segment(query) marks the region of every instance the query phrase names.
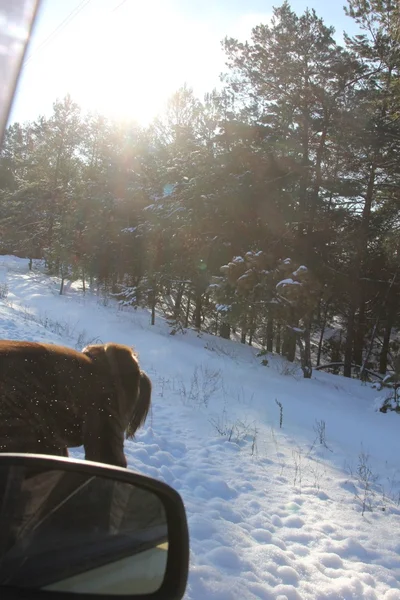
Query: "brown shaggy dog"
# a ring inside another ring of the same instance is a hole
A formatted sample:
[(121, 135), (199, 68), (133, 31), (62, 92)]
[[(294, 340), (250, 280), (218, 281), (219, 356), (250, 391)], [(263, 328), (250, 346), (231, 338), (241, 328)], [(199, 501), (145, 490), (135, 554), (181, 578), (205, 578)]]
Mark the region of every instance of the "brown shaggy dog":
[(89, 345), (80, 352), (62, 346), (22, 341), (0, 340), (0, 452), (25, 452), (68, 456), (68, 447), (84, 446), (86, 459), (126, 467), (127, 463), (124, 453), (124, 434), (132, 438), (137, 429), (145, 422), (151, 403), (151, 383), (147, 375), (140, 370), (136, 356), (130, 347), (117, 344)]

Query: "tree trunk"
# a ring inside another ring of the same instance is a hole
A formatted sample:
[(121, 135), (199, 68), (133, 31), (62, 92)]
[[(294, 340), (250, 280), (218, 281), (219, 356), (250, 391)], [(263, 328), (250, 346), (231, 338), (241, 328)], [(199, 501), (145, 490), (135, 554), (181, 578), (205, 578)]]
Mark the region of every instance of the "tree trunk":
[(312, 378), (312, 372), (311, 349), (311, 341), (310, 337), (311, 327), (311, 322), (305, 323), (304, 344), (304, 363), (303, 370), (304, 378)]
[(187, 301), (187, 304), (185, 318), (185, 328), (188, 328), (190, 311), (191, 301), (191, 291), (189, 290)]
[(61, 275), (61, 282), (60, 286), (59, 295), (62, 295), (63, 293), (65, 279), (64, 275)]
[[(308, 235), (312, 234), (316, 215), (319, 196), (322, 180), (322, 164), (328, 131), (330, 120), (330, 115), (327, 107), (324, 107), (324, 120), (315, 159), (315, 179), (311, 195), (311, 204), (309, 210), (309, 216), (307, 229)], [(312, 248), (308, 246), (308, 253), (313, 252)], [(312, 258), (308, 255), (308, 259)]]
[[(360, 379), (364, 379), (366, 372), (368, 362), (373, 349), (375, 339), (380, 320), (381, 312), (387, 306), (391, 291), (396, 279), (398, 271), (400, 267), (399, 266), (391, 281), (388, 289), (385, 295), (383, 302), (380, 306), (373, 329), (369, 345), (360, 373)], [(387, 367), (387, 356), (389, 348), (390, 337), (392, 325), (394, 318), (393, 310), (391, 304), (389, 304), (388, 313), (387, 326), (385, 330), (383, 345), (384, 353), (382, 357), (382, 350), (380, 357), (380, 368), (384, 366), (385, 368), (384, 375)], [(383, 363), (381, 366), (381, 360), (383, 358)], [(388, 335), (387, 339), (384, 338)]]
[(174, 318), (176, 321), (179, 317), (179, 313), (180, 313), (183, 295), (184, 294), (185, 284), (181, 283), (178, 288), (177, 295), (175, 300), (174, 311)]
[(277, 326), (276, 343), (275, 345), (276, 353), (279, 354), (281, 353), (281, 324), (278, 322)]
[[(338, 341), (335, 336), (331, 341), (331, 347), (330, 362), (333, 363), (339, 363), (342, 361), (341, 350), (341, 346), (342, 334), (340, 331), (340, 336)], [(338, 375), (340, 370), (340, 369), (339, 365), (332, 370), (333, 374)], [(351, 370), (350, 368), (350, 372), (351, 374)]]
[(112, 277), (111, 286), (112, 294), (116, 294), (118, 291), (118, 284), (119, 278), (118, 273), (112, 273)]
[(266, 330), (266, 347), (268, 352), (272, 352), (273, 350), (274, 329), (274, 323), (273, 318), (269, 317), (267, 321)]
[(251, 329), (249, 334), (248, 345), (251, 346), (252, 346), (253, 338), (253, 330)]
[(286, 327), (284, 334), (283, 340), (282, 351), (283, 356), (290, 362), (293, 362), (295, 358), (296, 348), (296, 335), (294, 331), (290, 327)]
[(155, 324), (155, 319), (156, 299), (157, 295), (155, 289), (152, 289), (151, 294), (150, 292), (151, 310), (151, 325), (154, 326)]
[(49, 220), (47, 232), (47, 244), (49, 248), (51, 248), (53, 239), (53, 232), (56, 214), (57, 188), (60, 166), (62, 151), (63, 153), (64, 144), (63, 137), (61, 143), (58, 148), (55, 167), (53, 185), (53, 190), (51, 200), (51, 207), (49, 213)]
[(391, 333), (394, 321), (394, 315), (391, 308), (388, 313), (387, 320), (386, 320), (382, 346), (380, 354), (379, 365), (379, 371), (382, 375), (386, 375), (387, 368), (389, 348)]
[(196, 296), (195, 300), (194, 321), (195, 327), (199, 332), (201, 329), (201, 319), (202, 299), (202, 295), (198, 293)]
[(322, 295), (321, 295), (318, 301), (317, 306), (317, 310), (316, 321), (319, 325), (321, 322), (321, 311), (322, 299)]
[(141, 280), (142, 278), (140, 276), (135, 279), (133, 286), (133, 287), (137, 288), (135, 290), (135, 295), (136, 299), (135, 304), (136, 306), (140, 306), (142, 298), (142, 291), (140, 285)]
[(33, 259), (31, 258), (29, 258), (29, 271), (33, 270), (32, 269), (33, 263)]
[(215, 335), (218, 336), (219, 334), (219, 315), (218, 311), (215, 311)]
[(344, 360), (344, 377), (351, 377), (353, 350), (354, 331), (355, 311), (355, 307), (353, 303), (351, 303), (349, 309), (346, 332), (346, 338)]
[[(303, 129), (301, 133), (302, 157), (301, 162), (302, 172), (299, 184), (299, 188), (298, 201), (300, 213), (298, 233), (303, 237), (305, 224), (307, 219), (307, 193), (309, 178), (309, 131), (310, 116), (308, 106), (303, 108), (302, 112), (303, 122)], [(308, 82), (306, 82), (306, 87), (308, 87)]]
[(300, 351), (301, 365), (302, 370), (304, 378), (312, 378), (311, 350), (310, 335), (310, 323), (305, 324), (304, 337), (304, 344), (299, 335), (297, 339)]
[[(362, 364), (362, 353), (364, 337), (363, 330), (363, 324), (365, 316), (365, 307), (362, 295), (360, 293), (362, 283), (360, 279), (362, 275), (365, 259), (367, 247), (369, 228), (371, 211), (375, 188), (376, 162), (374, 158), (370, 166), (368, 182), (362, 216), (361, 226), (356, 239), (356, 253), (354, 261), (354, 266), (351, 284), (351, 298), (348, 316), (344, 363), (344, 377), (351, 377), (351, 367), (353, 356), (353, 347), (354, 349), (354, 356), (359, 360), (361, 352), (361, 361), (355, 364)], [(357, 308), (359, 308), (359, 326), (357, 332), (357, 338), (355, 341), (355, 316)]]
[(321, 358), (323, 341), (326, 325), (327, 320), (327, 316), (330, 303), (330, 300), (328, 300), (325, 305), (325, 308), (322, 323), (321, 330), (318, 347), (317, 358), (317, 367), (318, 365), (319, 367)]
[(82, 270), (82, 283), (83, 293), (85, 296), (86, 292), (86, 288), (85, 275), (85, 271), (83, 267)]
[(357, 327), (355, 331), (354, 338), (354, 363), (358, 365), (363, 365), (363, 353), (365, 342), (365, 331), (366, 327), (365, 320), (365, 303), (364, 294), (361, 292), (362, 297), (361, 298), (359, 306)]
[(230, 329), (231, 329), (229, 324), (225, 322), (220, 323), (219, 332), (220, 337), (226, 339), (230, 339)]
[(246, 343), (246, 336), (247, 332), (246, 329), (242, 328), (241, 333), (241, 343), (244, 344)]

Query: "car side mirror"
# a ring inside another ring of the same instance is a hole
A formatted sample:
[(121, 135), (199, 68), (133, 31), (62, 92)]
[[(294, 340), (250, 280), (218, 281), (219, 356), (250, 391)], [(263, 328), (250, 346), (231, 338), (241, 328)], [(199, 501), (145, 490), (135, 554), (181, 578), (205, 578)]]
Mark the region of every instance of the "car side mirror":
[(94, 599), (104, 596), (127, 596), (140, 600), (181, 600), (186, 588), (189, 559), (189, 540), (185, 509), (180, 495), (166, 484), (126, 469), (88, 461), (29, 454), (5, 454), (0, 454), (0, 595), (5, 600), (9, 598), (62, 599), (91, 595)]

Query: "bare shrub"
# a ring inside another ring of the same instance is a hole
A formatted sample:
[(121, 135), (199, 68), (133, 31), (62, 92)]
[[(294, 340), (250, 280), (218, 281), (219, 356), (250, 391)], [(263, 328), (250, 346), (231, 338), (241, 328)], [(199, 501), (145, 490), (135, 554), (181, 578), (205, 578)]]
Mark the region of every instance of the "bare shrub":
[(218, 390), (223, 388), (223, 384), (221, 372), (220, 370), (215, 370), (207, 366), (200, 365), (195, 367), (192, 377), (188, 386), (180, 379), (179, 392), (184, 403), (189, 405), (202, 406), (208, 407), (211, 398)]
[(234, 394), (236, 398), (236, 400), (239, 405), (250, 406), (252, 405), (254, 398), (254, 392), (253, 392), (249, 395), (247, 391), (248, 390), (245, 390), (243, 386), (238, 387), (240, 388), (235, 388), (235, 389), (230, 395)]
[(312, 477), (312, 481), (311, 484), (319, 493), (321, 486), (321, 479), (325, 472), (320, 463), (317, 460), (314, 465), (311, 460), (310, 462), (309, 460), (308, 469), (308, 470)]
[(157, 376), (156, 381), (158, 390), (158, 394), (162, 399), (165, 395), (165, 391), (167, 390), (171, 390), (175, 391), (175, 382), (174, 378), (172, 381), (172, 385), (171, 386), (171, 381), (170, 379), (163, 376)]
[(230, 358), (234, 360), (237, 359), (237, 351), (232, 347), (225, 348), (225, 347), (216, 343), (212, 342), (207, 342), (204, 347), (205, 349), (215, 353), (219, 356), (224, 356)]
[(363, 449), (359, 454), (356, 469), (355, 469), (350, 465), (346, 465), (347, 470), (355, 483), (354, 488), (354, 492), (355, 498), (360, 502), (362, 517), (367, 511), (372, 512), (375, 504), (375, 501), (379, 487), (377, 483), (379, 476), (373, 472), (370, 463), (370, 456)]
[(326, 440), (326, 422), (323, 420), (316, 420), (313, 429), (316, 434), (314, 441), (310, 449), (310, 453), (317, 443), (325, 448), (331, 452), (333, 451), (328, 446)]
[(275, 400), (275, 401), (279, 408), (279, 423), (281, 429), (283, 425), (283, 406), (281, 402), (276, 399)]
[(228, 441), (239, 443), (247, 440), (251, 441), (251, 452), (253, 456), (257, 451), (257, 443), (258, 431), (254, 422), (241, 421), (240, 419), (232, 420), (228, 417), (226, 406), (225, 406), (221, 414), (215, 418), (211, 418), (209, 421), (221, 437), (226, 437)]
[(301, 491), (302, 483), (302, 461), (303, 457), (301, 449), (297, 449), (292, 451), (293, 464), (294, 468), (294, 473), (293, 486), (296, 487), (298, 486)]
[(103, 344), (104, 342), (98, 337), (92, 337), (87, 334), (86, 330), (81, 330), (83, 331), (79, 332), (76, 338), (75, 348), (77, 349), (81, 349), (89, 345), (98, 344)]
[(369, 455), (362, 451), (361, 451), (358, 458), (358, 463), (356, 472), (356, 476), (361, 490), (361, 494), (359, 497), (361, 501), (362, 511), (362, 516), (364, 516), (366, 510), (372, 511), (373, 500), (375, 495), (374, 485), (378, 479), (377, 475), (373, 473), (369, 463)]

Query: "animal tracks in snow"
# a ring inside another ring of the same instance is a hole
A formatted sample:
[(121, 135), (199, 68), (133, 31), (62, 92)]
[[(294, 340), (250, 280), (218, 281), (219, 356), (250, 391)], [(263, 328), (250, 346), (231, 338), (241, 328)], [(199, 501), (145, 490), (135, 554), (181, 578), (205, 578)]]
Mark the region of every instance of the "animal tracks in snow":
[[(278, 465), (271, 459), (267, 468), (271, 469), (269, 482), (256, 462), (235, 444), (219, 438), (211, 438), (204, 448), (199, 440), (195, 444), (191, 432), (179, 427), (179, 440), (168, 434), (167, 406), (160, 407), (158, 401), (154, 409), (154, 419), (157, 424), (157, 435), (150, 426), (137, 433), (137, 441), (126, 443), (130, 466), (170, 483), (181, 493), (188, 511), (188, 520), (191, 542), (191, 566), (187, 598), (199, 598), (202, 593), (213, 600), (264, 598), (268, 600), (333, 600), (339, 598), (380, 600), (374, 576), (380, 565), (374, 563), (377, 554), (346, 533), (345, 521), (342, 532), (332, 525), (338, 505), (331, 500), (332, 490), (322, 491), (305, 485), (301, 493), (295, 492), (287, 498), (277, 473)], [(400, 600), (396, 595), (397, 589), (386, 589), (381, 596), (386, 600)], [(387, 587), (397, 585), (394, 577), (388, 573), (386, 580)], [(372, 562), (366, 571), (364, 561)]]

